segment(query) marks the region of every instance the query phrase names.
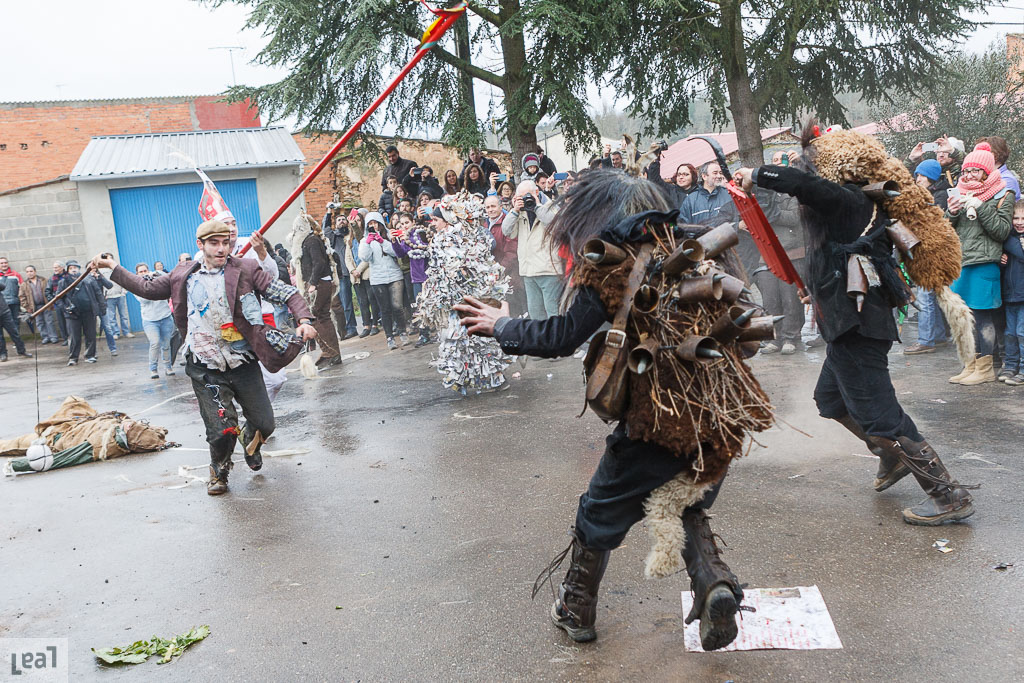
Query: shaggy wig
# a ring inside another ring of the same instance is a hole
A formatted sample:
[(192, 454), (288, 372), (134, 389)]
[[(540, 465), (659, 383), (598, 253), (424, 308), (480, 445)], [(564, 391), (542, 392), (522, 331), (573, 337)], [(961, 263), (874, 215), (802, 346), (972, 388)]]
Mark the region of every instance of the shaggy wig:
[(647, 180), (612, 170), (600, 170), (582, 174), (577, 182), (555, 201), (557, 212), (547, 230), (554, 245), (568, 247), (571, 253), (577, 254), (587, 240), (616, 225), (626, 217), (649, 210), (666, 212), (672, 210), (659, 188)]

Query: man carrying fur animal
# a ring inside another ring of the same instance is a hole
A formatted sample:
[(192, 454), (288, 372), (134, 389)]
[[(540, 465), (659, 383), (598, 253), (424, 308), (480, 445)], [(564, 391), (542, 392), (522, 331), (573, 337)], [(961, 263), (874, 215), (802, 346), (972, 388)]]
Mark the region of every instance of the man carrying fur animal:
[[(203, 258), (182, 262), (167, 276), (146, 280), (118, 265), (112, 258), (96, 257), (94, 266), (112, 268), (111, 280), (143, 299), (172, 300), (176, 327), (182, 334), (186, 349), (186, 373), (192, 382), (206, 430), (211, 459), (208, 495), (220, 495), (227, 491), (232, 452), (239, 438), (244, 446), (246, 463), (254, 472), (262, 467), (261, 446), (274, 430), (274, 415), (258, 362), (275, 373), (296, 358), (304, 340), (316, 338), (311, 315), (297, 289), (266, 273), (255, 260), (230, 256), (232, 239), (230, 227), (219, 220), (208, 220), (196, 229), (196, 242)], [(298, 322), (296, 339), (264, 324), (260, 296), (274, 303), (286, 304)], [(234, 402), (240, 404), (246, 423), (240, 428)]]
[(335, 273), (321, 226), (310, 216), (301, 213), (295, 220), (289, 236), (299, 288), (308, 296), (313, 313), (314, 322), (322, 352), (316, 363), (318, 369), (342, 364), (336, 329), (331, 320), (331, 305), (336, 289)]
[[(506, 353), (553, 357), (568, 356), (610, 320), (614, 328), (593, 338), (586, 363), (588, 405), (607, 422), (618, 422), (586, 492), (580, 498), (570, 545), (538, 579), (534, 594), (567, 556), (570, 564), (551, 609), (551, 620), (577, 642), (594, 641), (599, 587), (612, 550), (620, 546), (632, 526), (644, 518), (655, 542), (646, 564), (646, 575), (664, 578), (686, 567), (695, 601), (685, 623), (699, 619), (702, 646), (706, 651), (725, 647), (737, 636), (736, 614), (744, 595), (738, 580), (720, 556), (707, 516), (732, 458), (740, 456), (748, 433), (765, 430), (772, 424), (772, 406), (745, 363), (735, 327), (748, 325), (755, 308), (738, 298), (745, 292), (742, 281), (728, 272), (738, 272), (738, 262), (723, 243), (718, 258), (685, 240), (710, 232), (706, 227), (673, 225), (678, 211), (672, 211), (658, 188), (648, 181), (612, 170), (587, 172), (555, 205), (562, 206), (547, 229), (552, 243), (574, 255), (572, 304), (562, 313), (542, 321), (510, 318), (507, 303), (496, 309), (470, 297), (456, 307), (470, 333), (495, 337)], [(629, 351), (629, 373), (601, 382), (607, 353), (617, 354)], [(592, 398), (592, 392), (624, 382), (628, 388), (615, 408)], [(605, 262), (588, 247), (600, 235), (600, 247), (618, 255)], [(720, 322), (723, 341), (712, 339)], [(771, 335), (772, 318), (765, 318)]]
[[(907, 304), (912, 298), (894, 257), (889, 217), (900, 220), (921, 242), (913, 248), (901, 247), (905, 266), (916, 284), (935, 290), (939, 304), (950, 323), (962, 356), (974, 358), (971, 316), (964, 303), (949, 287), (959, 274), (960, 245), (952, 229), (927, 191), (915, 184), (905, 166), (887, 154), (879, 141), (845, 129), (818, 137), (815, 124), (805, 128), (803, 162), (818, 174), (792, 167), (766, 165), (756, 169), (739, 169), (733, 180), (749, 193), (755, 185), (796, 197), (802, 206), (807, 239), (807, 282), (828, 350), (813, 397), (822, 417), (834, 419), (867, 444), (880, 461), (873, 488), (881, 492), (911, 473), (929, 496), (925, 501), (902, 512), (905, 522), (917, 525), (935, 525), (967, 518), (974, 513), (971, 494), (953, 478), (898, 401), (888, 370), (887, 355), (898, 334), (892, 308)], [(895, 180), (899, 193), (888, 195), (880, 188), (865, 192), (869, 184)]]

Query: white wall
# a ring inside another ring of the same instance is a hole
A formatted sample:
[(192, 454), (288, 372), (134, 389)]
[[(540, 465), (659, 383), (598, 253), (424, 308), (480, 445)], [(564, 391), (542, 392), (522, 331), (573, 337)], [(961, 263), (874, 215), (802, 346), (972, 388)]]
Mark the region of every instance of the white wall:
[[(103, 251), (109, 251), (119, 258), (112, 211), (109, 199), (109, 190), (145, 186), (193, 183), (198, 182), (198, 175), (191, 173), (116, 178), (78, 182), (78, 195), (85, 235), (85, 251), (89, 258)], [(213, 181), (256, 178), (258, 205), (261, 222), (266, 221), (299, 183), (302, 166), (296, 166), (250, 169), (244, 168), (207, 172)], [(267, 232), (268, 239), (271, 243), (284, 242), (293, 221), (300, 211), (304, 211), (304, 202), (301, 194)], [(260, 226), (240, 226), (243, 234), (251, 232)], [(197, 210), (196, 225), (201, 222)]]

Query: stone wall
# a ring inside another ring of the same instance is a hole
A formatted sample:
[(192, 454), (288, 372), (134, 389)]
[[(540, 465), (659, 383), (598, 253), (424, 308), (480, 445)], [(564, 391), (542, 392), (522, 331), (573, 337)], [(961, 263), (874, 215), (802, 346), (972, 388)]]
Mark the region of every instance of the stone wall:
[(73, 257), (83, 263), (96, 254), (86, 254), (86, 240), (76, 183), (63, 179), (0, 194), (0, 255), (7, 256), (13, 269), (23, 274), (25, 265), (34, 265), (42, 276), (51, 274), (53, 260), (65, 261)]
[[(346, 207), (376, 207), (381, 191), (380, 183), (384, 165), (379, 163), (373, 164), (360, 160), (350, 149), (344, 149), (310, 185), (304, 193), (308, 213), (318, 218), (322, 217), (329, 202), (338, 200)], [(456, 149), (435, 141), (407, 139), (379, 140), (380, 145), (396, 144), (402, 157), (431, 167), (441, 183), (445, 171), (450, 168), (458, 172), (462, 170), (463, 160)], [(310, 169), (320, 161), (335, 143), (340, 133), (330, 133), (314, 137), (296, 133), (292, 135), (306, 158), (306, 168)], [(484, 155), (495, 160), (504, 171), (513, 172), (510, 153), (493, 150), (485, 150)]]

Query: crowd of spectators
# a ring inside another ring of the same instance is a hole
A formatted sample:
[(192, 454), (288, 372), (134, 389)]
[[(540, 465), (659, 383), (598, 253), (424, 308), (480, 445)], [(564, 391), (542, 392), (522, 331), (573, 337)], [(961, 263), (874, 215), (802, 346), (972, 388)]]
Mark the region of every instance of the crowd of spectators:
[[(516, 168), (505, 168), (477, 148), (470, 149), (460, 168), (448, 168), (439, 177), (433, 168), (402, 157), (396, 146), (387, 147), (379, 200), (374, 205), (354, 208), (331, 203), (315, 236), (323, 242), (334, 280), (330, 305), (338, 340), (384, 334), (389, 349), (404, 347), (415, 333), (417, 348), (432, 342), (432, 330), (413, 326), (415, 301), (427, 277), (427, 246), (443, 218), (436, 206), (442, 197), (463, 192), (478, 196), (485, 209), (484, 224), (493, 239), (493, 255), (511, 277), (511, 313), (542, 320), (559, 312), (570, 255), (553, 250), (545, 229), (557, 207), (556, 201), (578, 178), (577, 171), (560, 172), (540, 147), (523, 155)], [(963, 275), (952, 287), (969, 305), (976, 320), (978, 359), (950, 380), (969, 385), (999, 380), (1011, 385), (1024, 385), (1024, 210), (1018, 178), (1006, 167), (1011, 154), (1004, 139), (995, 135), (976, 141), (969, 153), (964, 141), (945, 135), (930, 143), (919, 143), (907, 157), (917, 183), (930, 191), (956, 230), (962, 243)], [(780, 316), (775, 340), (762, 344), (762, 354), (792, 355), (802, 348), (807, 310), (793, 286), (783, 283), (769, 271), (724, 188), (725, 175), (717, 162), (679, 164), (666, 179), (660, 166), (666, 143), (655, 143), (642, 155), (627, 134), (616, 150), (609, 145), (581, 173), (604, 169), (646, 176), (680, 212), (680, 223), (709, 225), (734, 224), (740, 234), (739, 256), (768, 313)], [(52, 310), (27, 323), (30, 331), (38, 334), (42, 344), (67, 344), (70, 366), (77, 363), (84, 343), (86, 362), (96, 362), (96, 339), (101, 332), (111, 355), (117, 356), (117, 339), (131, 336), (124, 290), (110, 282), (107, 272), (97, 272), (86, 278)], [(33, 265), (25, 268), (24, 279), (0, 256), (0, 292), (6, 305), (0, 307), (0, 360), (7, 360), (6, 335), (20, 355), (30, 357), (19, 331), (19, 322), (73, 283), (82, 267), (74, 260), (54, 263), (51, 277), (40, 276)], [(804, 270), (805, 240), (796, 199), (759, 188), (756, 195), (782, 245), (799, 272)], [(904, 348), (905, 355), (929, 354), (949, 342), (949, 330), (932, 292), (918, 288), (915, 296), (919, 309), (917, 341)], [(161, 361), (172, 374), (174, 357), (166, 352), (174, 332), (170, 309), (164, 301), (143, 307), (143, 327), (151, 343), (150, 366), (154, 377)], [(282, 280), (295, 281), (292, 255), (280, 243), (270, 252)], [(779, 165), (802, 164), (796, 150), (774, 150), (769, 163)], [(136, 265), (136, 272), (155, 278), (165, 271), (162, 263)], [(286, 310), (274, 313), (277, 325), (288, 325)], [(816, 346), (823, 342), (812, 333), (805, 345)], [(318, 271), (316, 283), (328, 282)]]

